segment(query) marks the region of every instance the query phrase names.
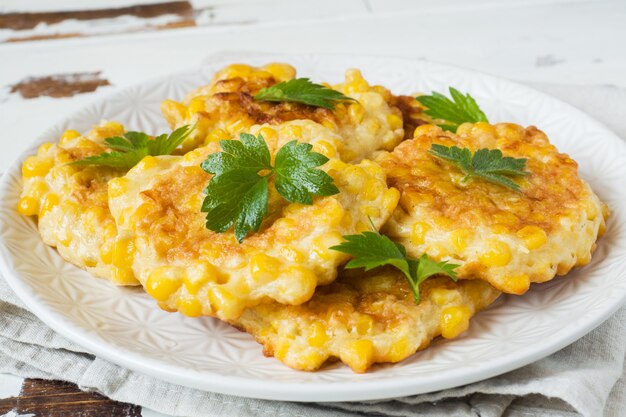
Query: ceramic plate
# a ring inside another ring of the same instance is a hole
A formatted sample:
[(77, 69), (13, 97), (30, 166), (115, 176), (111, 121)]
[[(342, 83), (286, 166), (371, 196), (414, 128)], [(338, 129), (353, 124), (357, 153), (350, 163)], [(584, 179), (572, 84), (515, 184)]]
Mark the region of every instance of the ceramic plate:
[[(210, 58), (199, 69), (126, 88), (85, 108), (46, 131), (4, 176), (0, 185), (0, 247), (2, 274), (25, 304), (52, 328), (89, 351), (116, 364), (168, 381), (213, 392), (268, 399), (299, 401), (337, 401), (370, 400), (422, 393), (466, 384), (509, 371), (539, 359), (575, 341), (609, 317), (626, 300), (626, 144), (600, 124), (567, 104), (518, 84), (463, 69), (416, 60), (359, 56), (337, 56), (228, 54)], [(511, 121), (525, 125), (534, 124), (546, 132), (556, 146), (579, 162), (581, 174), (613, 211), (606, 232), (590, 265), (546, 284), (534, 285), (524, 297), (503, 296), (496, 304), (473, 319), (469, 332), (452, 341), (437, 340), (431, 347), (398, 364), (377, 366), (365, 374), (356, 374), (338, 362), (314, 373), (293, 371), (272, 358), (266, 358), (250, 336), (212, 318), (193, 319), (161, 311), (149, 297), (136, 289), (118, 288), (63, 261), (56, 251), (41, 243), (34, 220), (18, 215), (15, 209), (20, 191), (20, 167), (23, 159), (45, 141), (56, 141), (67, 127), (84, 132), (102, 119), (121, 121), (128, 129), (160, 133), (168, 128), (160, 115), (159, 102), (166, 98), (181, 99), (187, 91), (208, 82), (215, 71), (230, 62), (244, 62), (257, 65), (272, 61), (286, 61), (297, 67), (299, 75), (318, 81), (339, 82), (346, 68), (360, 67), (368, 81), (389, 87), (394, 93), (445, 91), (450, 84), (473, 95), (492, 121)]]

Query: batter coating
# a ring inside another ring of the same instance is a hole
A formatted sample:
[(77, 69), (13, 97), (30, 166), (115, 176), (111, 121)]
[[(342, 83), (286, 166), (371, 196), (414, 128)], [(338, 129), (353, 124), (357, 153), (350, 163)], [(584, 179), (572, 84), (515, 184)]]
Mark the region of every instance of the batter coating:
[(232, 324), (249, 332), (264, 348), (265, 355), (274, 357), (292, 368), (309, 371), (316, 370), (331, 358), (338, 358), (356, 372), (364, 372), (375, 363), (398, 362), (427, 347), (435, 337), (454, 338), (467, 329), (471, 317), (494, 301), (500, 293), (484, 281), (468, 280), (455, 283), (448, 278), (431, 278), (420, 285), (421, 301), (417, 306), (405, 278), (398, 271), (390, 268), (364, 273), (360, 271), (342, 271), (339, 278), (329, 286), (318, 287), (312, 299), (304, 304), (296, 306), (287, 306), (274, 303), (261, 305), (247, 310)]
[[(383, 231), (407, 248), (408, 253), (415, 257), (427, 253), (436, 260), (447, 260), (461, 265), (457, 270), (459, 278), (484, 279), (503, 292), (521, 295), (527, 291), (531, 282), (545, 282), (557, 275), (564, 275), (574, 267), (587, 264), (596, 246), (596, 240), (604, 231), (608, 209), (597, 197), (586, 182), (578, 177), (577, 163), (550, 144), (546, 135), (535, 127), (524, 128), (514, 124), (506, 124), (468, 123), (460, 126), (456, 135), (427, 124), (416, 129), (415, 139), (403, 142), (394, 151), (383, 156), (380, 161), (388, 177), (388, 185), (401, 191), (400, 204)], [(477, 179), (462, 184), (463, 173), (452, 164), (428, 153), (433, 143), (449, 146), (467, 147), (474, 151), (480, 148), (498, 148), (508, 157), (527, 158), (526, 169), (530, 175), (515, 180), (521, 187), (521, 192)]]
[(313, 205), (288, 204), (270, 186), (269, 213), (259, 231), (248, 236), (240, 245), (231, 231), (217, 234), (205, 228), (205, 214), (200, 211), (205, 189), (211, 177), (199, 167), (208, 154), (219, 151), (218, 143), (213, 143), (193, 151), (184, 156), (147, 157), (124, 177), (112, 181), (109, 188), (110, 206), (119, 230), (119, 237), (129, 249), (127, 263), (148, 293), (156, 299), (161, 307), (170, 311), (177, 310), (188, 316), (210, 315), (227, 320), (236, 319), (245, 308), (274, 300), (283, 304), (300, 304), (311, 298), (316, 286), (330, 283), (335, 279), (338, 266), (346, 260), (346, 255), (328, 248), (342, 241), (342, 236), (370, 229), (368, 215), (378, 228), (386, 221), (395, 207), (399, 196), (397, 190), (387, 188), (383, 171), (379, 165), (366, 160), (357, 165), (349, 165), (332, 156), (336, 154), (334, 144), (341, 139), (331, 131), (312, 121), (298, 120), (278, 126), (257, 126), (250, 131), (254, 134), (262, 131), (272, 155), (283, 145), (292, 140), (313, 144), (313, 150), (332, 158), (320, 168), (329, 174), (340, 191), (337, 195), (315, 199)]
[(37, 155), (27, 158), (22, 167), (23, 177), (23, 188), (17, 210), (22, 214), (38, 216), (38, 227), (44, 243), (56, 248), (60, 255), (69, 262), (86, 270), (99, 277), (109, 279), (117, 285), (136, 285), (140, 284), (132, 276), (114, 273), (114, 245), (117, 228), (108, 207), (108, 198), (107, 185), (110, 179), (123, 175), (124, 171), (100, 167), (67, 165), (72, 162), (110, 150), (103, 143), (105, 138), (122, 134), (125, 128), (118, 123), (110, 122), (95, 126), (85, 137), (72, 130), (65, 131), (58, 144), (46, 143), (40, 146)]
[(404, 137), (402, 111), (395, 104), (399, 101), (383, 86), (370, 86), (358, 70), (347, 70), (345, 82), (332, 87), (357, 101), (337, 104), (333, 111), (297, 103), (279, 103), (254, 100), (253, 96), (263, 88), (294, 78), (296, 73), (294, 68), (286, 64), (273, 63), (259, 68), (241, 64), (230, 65), (217, 73), (210, 84), (195, 90), (188, 95), (182, 103), (166, 99), (162, 104), (163, 115), (173, 129), (188, 124), (197, 124), (196, 129), (184, 145), (184, 149), (191, 149), (205, 143), (235, 136), (258, 124), (276, 125), (287, 121), (305, 119), (312, 120), (332, 130), (342, 138), (339, 150), (341, 159), (347, 162), (357, 162), (378, 150), (392, 150)]

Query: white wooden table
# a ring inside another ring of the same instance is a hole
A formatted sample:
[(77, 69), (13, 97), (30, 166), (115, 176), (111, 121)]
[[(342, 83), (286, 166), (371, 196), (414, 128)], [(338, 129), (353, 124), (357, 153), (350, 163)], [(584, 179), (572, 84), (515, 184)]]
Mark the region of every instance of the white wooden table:
[[(626, 2), (622, 0), (441, 0), (314, 0), (306, 1), (278, 0), (189, 0), (171, 4), (158, 0), (57, 0), (0, 0), (0, 147), (0, 173), (42, 131), (57, 120), (115, 89), (197, 65), (210, 53), (228, 50), (276, 52), (349, 53), (419, 57), (475, 69), (522, 82), (626, 86)], [(107, 83), (94, 91), (61, 98), (43, 96), (26, 99), (11, 88), (30, 77), (99, 72), (97, 77)], [(0, 374), (0, 399), (18, 395), (23, 383), (21, 378)], [(158, 416), (153, 411), (143, 410), (143, 416)]]

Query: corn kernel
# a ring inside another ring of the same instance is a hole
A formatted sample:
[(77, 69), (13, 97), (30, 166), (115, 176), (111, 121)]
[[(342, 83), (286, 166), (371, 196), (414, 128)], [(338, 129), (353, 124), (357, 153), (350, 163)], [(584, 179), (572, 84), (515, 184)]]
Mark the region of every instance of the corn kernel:
[(331, 338), (326, 334), (326, 330), (324, 326), (321, 322), (315, 322), (309, 326), (309, 328), (307, 340), (308, 344), (314, 347), (321, 347)]
[(81, 136), (80, 133), (75, 130), (66, 130), (62, 135), (60, 139), (60, 144), (63, 145), (67, 144), (68, 142)]
[(336, 156), (336, 147), (332, 144), (330, 142), (323, 140), (321, 140), (316, 142), (313, 146), (314, 146), (314, 151), (320, 153), (329, 158), (332, 158)]
[(128, 267), (132, 265), (135, 251), (135, 240), (133, 237), (123, 236), (117, 236), (114, 244), (112, 260), (113, 265), (117, 267)]
[(158, 161), (155, 157), (151, 156), (146, 156), (136, 165), (136, 169), (139, 170), (148, 170), (153, 168), (157, 166), (158, 165)]
[(41, 156), (39, 157), (46, 155), (54, 145), (51, 143), (44, 143), (39, 147), (37, 152), (37, 156)]
[(313, 239), (312, 244), (312, 249), (315, 254), (322, 260), (327, 261), (336, 258), (338, 253), (337, 251), (330, 250), (329, 248), (333, 246), (338, 245), (344, 240), (339, 232), (329, 232), (318, 236)]
[(290, 124), (285, 126), (281, 127), (280, 132), (281, 136), (289, 138), (298, 138), (302, 137), (303, 134), (302, 127), (297, 125)]
[(222, 286), (217, 286), (209, 289), (208, 296), (209, 301), (213, 309), (220, 312), (219, 317), (225, 319), (233, 319), (238, 317), (241, 312), (241, 303), (235, 296)]
[(534, 250), (539, 248), (546, 244), (547, 240), (546, 232), (542, 229), (536, 226), (525, 226), (516, 233), (518, 237), (524, 241), (526, 248), (530, 250)]
[(442, 132), (441, 128), (437, 126), (430, 124), (426, 124), (418, 126), (414, 131), (413, 134), (413, 138), (417, 138), (421, 136), (427, 136), (441, 134)]
[(348, 113), (353, 123), (357, 124), (362, 122), (363, 118), (364, 118), (365, 110), (363, 106), (360, 103), (357, 102), (350, 104), (348, 108)]
[(280, 269), (281, 263), (276, 258), (262, 253), (259, 253), (252, 256), (249, 266), (250, 270), (250, 274), (255, 283), (262, 285), (272, 281), (276, 278), (276, 272)]
[(28, 190), (28, 195), (38, 200), (43, 197), (48, 190), (49, 190), (48, 186), (45, 182), (41, 181), (37, 181), (33, 183), (33, 184)]
[(429, 298), (436, 304), (441, 307), (447, 304), (456, 304), (460, 303), (462, 299), (459, 293), (456, 291), (443, 288), (433, 288), (429, 294)]
[(179, 312), (186, 316), (191, 317), (198, 317), (202, 315), (202, 305), (197, 299), (193, 298), (186, 297), (178, 298), (176, 304)]
[(366, 314), (363, 314), (358, 317), (355, 328), (359, 335), (365, 335), (369, 333), (373, 330), (374, 326), (374, 322), (371, 316)]
[(356, 231), (357, 233), (361, 233), (367, 231), (371, 231), (371, 225), (362, 221), (358, 221), (355, 226)]
[(33, 215), (37, 215), (39, 211), (39, 200), (29, 196), (24, 197), (20, 198), (17, 208), (18, 212), (23, 215), (29, 216)]
[[(521, 275), (506, 276), (498, 282), (496, 284), (497, 288), (507, 293), (520, 295), (525, 293), (529, 289), (530, 285), (530, 277), (526, 274), (519, 274)], [(550, 270), (548, 265), (543, 266), (543, 270)]]
[(281, 82), (293, 79), (296, 74), (296, 70), (290, 65), (282, 63), (272, 63), (262, 67), (271, 74), (277, 82)]
[(161, 111), (168, 124), (173, 128), (179, 123), (185, 120), (187, 116), (187, 107), (181, 103), (171, 100), (163, 100), (161, 104)]
[(375, 350), (372, 341), (365, 339), (361, 339), (348, 343), (341, 351), (340, 356), (342, 361), (350, 366), (353, 371), (361, 373), (366, 371), (368, 367), (372, 364), (374, 360)]
[(387, 115), (387, 121), (391, 130), (394, 130), (402, 128), (403, 124), (402, 119), (398, 116), (394, 114), (391, 114)]
[(412, 354), (411, 347), (407, 338), (403, 337), (394, 343), (390, 350), (389, 355), (389, 362), (397, 362), (404, 359), (411, 354)]
[(165, 301), (181, 287), (181, 281), (179, 273), (180, 271), (178, 267), (168, 266), (160, 266), (162, 267), (155, 268), (149, 275), (145, 286), (146, 292), (158, 301)]
[(365, 206), (361, 208), (361, 210), (362, 214), (368, 217), (372, 218), (376, 218), (380, 217), (380, 210), (378, 207), (374, 206)]
[(496, 130), (494, 126), (486, 122), (476, 122), (471, 128), (471, 136), (473, 137), (488, 136), (494, 138), (497, 134)]
[(270, 127), (264, 127), (260, 129), (259, 128), (258, 134), (259, 134), (269, 143), (274, 143), (276, 142), (278, 138), (278, 134), (275, 129), (274, 129)]
[(195, 295), (204, 284), (209, 281), (217, 282), (219, 279), (220, 273), (211, 263), (204, 261), (200, 261), (187, 268), (182, 278), (183, 282), (188, 293)]
[(223, 129), (218, 128), (213, 130), (209, 132), (204, 143), (217, 142), (220, 140), (227, 139), (231, 136)]
[(457, 253), (463, 252), (467, 247), (469, 241), (473, 233), (470, 229), (461, 228), (463, 229), (458, 229), (454, 231), (450, 234), (450, 241), (454, 249)]
[(114, 135), (118, 135), (124, 133), (124, 126), (120, 123), (114, 121), (110, 121), (105, 123), (102, 127), (104, 127), (107, 131), (107, 136)]
[(60, 200), (57, 194), (52, 193), (48, 193), (43, 199), (40, 207), (39, 216), (42, 216), (49, 211), (55, 207), (59, 204)]
[(362, 194), (363, 198), (368, 201), (372, 201), (376, 199), (384, 192), (384, 187), (380, 180), (374, 179), (369, 179), (365, 184)]
[(108, 192), (109, 198), (117, 198), (121, 196), (128, 191), (129, 180), (120, 176), (119, 178), (115, 178), (110, 180), (108, 184)]
[(299, 263), (304, 262), (306, 259), (304, 255), (299, 251), (295, 247), (287, 245), (288, 246), (282, 246), (278, 248), (280, 255), (286, 259), (292, 262)]
[(430, 229), (430, 225), (426, 223), (422, 222), (417, 222), (412, 225), (411, 231), (411, 242), (415, 245), (419, 245), (424, 244), (427, 233)]
[(488, 250), (480, 255), (479, 259), (482, 264), (488, 267), (499, 267), (507, 265), (511, 259), (511, 251), (508, 245), (504, 242), (494, 239), (488, 240)]
[(471, 312), (468, 307), (462, 305), (460, 306), (455, 306), (446, 308), (442, 311), (441, 318), (441, 333), (443, 337), (449, 339), (454, 338), (468, 329), (469, 325), (469, 320), (471, 316)]
[(135, 285), (139, 284), (131, 268), (125, 267), (113, 267), (112, 282), (118, 285)]
[(192, 117), (195, 114), (202, 111), (205, 111), (205, 103), (208, 97), (204, 96), (197, 96), (192, 99), (188, 107), (188, 117)]
[(113, 250), (113, 244), (109, 243), (110, 242), (106, 242), (100, 247), (99, 254), (101, 261), (106, 264), (111, 264), (112, 260)]
[(24, 162), (22, 169), (22, 173), (24, 177), (43, 176), (47, 174), (53, 166), (54, 162), (52, 158), (42, 158), (34, 156), (29, 156)]

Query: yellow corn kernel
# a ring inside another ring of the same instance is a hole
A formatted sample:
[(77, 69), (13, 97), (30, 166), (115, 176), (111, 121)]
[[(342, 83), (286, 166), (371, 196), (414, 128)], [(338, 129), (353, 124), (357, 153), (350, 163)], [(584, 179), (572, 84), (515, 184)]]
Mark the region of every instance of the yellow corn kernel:
[(60, 139), (60, 144), (63, 145), (67, 144), (68, 142), (81, 136), (80, 133), (75, 130), (66, 130), (62, 135)]
[(282, 63), (272, 63), (262, 67), (271, 74), (277, 82), (281, 82), (293, 79), (296, 74), (296, 70), (290, 65)]
[(164, 117), (172, 128), (176, 126), (179, 123), (185, 120), (187, 116), (187, 107), (181, 103), (171, 100), (162, 100), (161, 107), (161, 111)]
[(429, 298), (436, 304), (441, 307), (447, 304), (457, 304), (461, 302), (462, 298), (460, 294), (456, 291), (443, 288), (433, 288), (429, 294)]
[(449, 218), (442, 216), (436, 216), (434, 220), (437, 225), (438, 226), (443, 228), (448, 229), (452, 228), (455, 224), (455, 221)]
[(177, 299), (176, 304), (178, 311), (184, 315), (190, 317), (198, 317), (202, 315), (202, 305), (198, 300), (194, 298), (185, 297), (181, 297)]
[(47, 194), (46, 194), (41, 203), (39, 215), (42, 216), (49, 211), (55, 207), (59, 204), (60, 200), (58, 195), (53, 193), (49, 193)]
[(467, 306), (461, 305), (445, 308), (442, 312), (440, 321), (441, 327), (441, 333), (444, 338), (450, 339), (456, 337), (468, 329), (471, 312)]
[(346, 72), (346, 91), (349, 93), (362, 92), (366, 92), (371, 88), (367, 82), (363, 77), (360, 71), (355, 69), (351, 69)]
[(374, 361), (375, 350), (372, 341), (367, 339), (363, 339), (359, 340), (353, 341), (344, 346), (341, 350), (340, 357), (342, 361), (352, 368), (353, 371), (360, 373), (365, 372)]
[(197, 113), (205, 110), (205, 103), (208, 97), (204, 96), (197, 96), (192, 99), (188, 107), (188, 116), (191, 117), (195, 114)]
[(204, 284), (209, 281), (217, 282), (220, 281), (220, 273), (211, 263), (204, 261), (199, 261), (185, 270), (182, 279), (188, 293), (195, 295)]
[(330, 200), (330, 204), (327, 205), (321, 217), (323, 218), (326, 225), (333, 227), (339, 225), (344, 215), (345, 210), (342, 206), (338, 201), (333, 199), (334, 200)]
[(253, 69), (251, 66), (244, 64), (231, 64), (223, 70), (218, 73), (219, 74), (224, 73), (226, 76), (226, 78), (231, 78), (240, 77), (244, 78), (248, 76), (252, 73)]
[(298, 138), (302, 137), (303, 134), (302, 127), (297, 125), (288, 125), (280, 128), (280, 135), (289, 139), (292, 138)]
[(353, 123), (357, 124), (362, 122), (365, 113), (365, 109), (364, 108), (360, 103), (356, 102), (351, 104), (350, 104), (348, 108), (348, 113)]
[(374, 206), (365, 206), (361, 208), (361, 213), (366, 216), (372, 218), (376, 218), (380, 217), (380, 210), (378, 207)]
[(355, 327), (356, 330), (359, 335), (365, 335), (369, 333), (373, 330), (374, 326), (374, 322), (371, 316), (367, 314), (363, 314), (358, 317)]
[(355, 226), (355, 228), (357, 233), (361, 233), (367, 231), (371, 231), (371, 225), (370, 225), (367, 223), (362, 221), (358, 221)]
[(492, 233), (497, 234), (507, 234), (509, 233), (509, 229), (507, 226), (500, 224), (496, 224), (492, 226), (491, 231)]
[(426, 124), (418, 126), (414, 131), (413, 134), (413, 138), (417, 138), (421, 136), (427, 136), (441, 134), (442, 132), (441, 128), (435, 125), (429, 124)]
[(290, 342), (286, 340), (280, 339), (279, 338), (280, 341), (277, 345), (273, 353), (274, 357), (279, 360), (281, 360), (281, 361), (285, 359), (289, 351), (290, 346)]
[(530, 250), (534, 250), (539, 248), (546, 244), (547, 240), (547, 236), (545, 231), (539, 227), (535, 226), (525, 226), (516, 233), (519, 238), (522, 239), (526, 248)]
[(139, 170), (148, 170), (153, 168), (157, 166), (158, 165), (158, 161), (155, 157), (151, 156), (146, 156), (136, 165), (136, 169)]
[(112, 135), (119, 134), (117, 135), (124, 133), (124, 126), (120, 123), (114, 121), (110, 121), (105, 123), (102, 127), (103, 127), (108, 130), (107, 134), (114, 134)]
[(313, 146), (314, 146), (314, 151), (320, 153), (329, 158), (332, 158), (336, 156), (336, 147), (332, 144), (330, 142), (323, 140), (321, 140), (316, 142)]
[(415, 245), (419, 245), (424, 244), (427, 233), (430, 229), (430, 225), (426, 223), (422, 222), (417, 222), (412, 225), (411, 231), (411, 242)]
[(29, 216), (33, 215), (37, 215), (39, 211), (39, 200), (29, 196), (24, 197), (20, 198), (17, 207), (18, 212), (23, 215)]
[(411, 347), (407, 338), (403, 337), (394, 343), (391, 348), (388, 357), (390, 362), (396, 362), (400, 361), (404, 359), (413, 353)]
[(45, 182), (41, 181), (36, 181), (28, 190), (28, 195), (38, 200), (43, 197), (45, 193), (49, 190), (48, 186)]
[(220, 140), (227, 139), (231, 136), (223, 129), (219, 128), (213, 130), (209, 132), (206, 138), (206, 143), (215, 142), (219, 141)]
[(264, 127), (260, 129), (259, 128), (258, 134), (260, 134), (268, 143), (272, 143), (276, 142), (278, 138), (278, 134), (275, 129), (274, 129), (270, 127)]
[(113, 244), (109, 243), (110, 242), (106, 242), (100, 247), (99, 254), (101, 261), (106, 264), (111, 264), (112, 260), (113, 252)]
[(497, 133), (494, 126), (486, 122), (476, 122), (471, 128), (471, 133), (472, 137), (479, 136), (484, 136), (495, 137)]
[(456, 134), (459, 135), (470, 135), (473, 127), (475, 126), (472, 123), (466, 122), (458, 126), (457, 129)]
[(338, 245), (344, 240), (339, 232), (327, 232), (329, 233), (322, 234), (314, 238), (312, 244), (312, 249), (315, 254), (322, 260), (327, 261), (336, 258), (339, 252), (328, 249), (333, 246)]
[(278, 248), (278, 250), (281, 256), (288, 260), (292, 262), (299, 263), (304, 262), (306, 259), (302, 253), (292, 246), (282, 246)]
[(511, 251), (509, 245), (502, 241), (494, 239), (492, 239), (487, 242), (488, 250), (480, 255), (479, 259), (482, 264), (488, 267), (499, 267), (507, 265), (511, 259)]
[(242, 304), (235, 296), (222, 286), (217, 286), (209, 289), (208, 296), (209, 301), (213, 309), (221, 312), (220, 318), (227, 319), (233, 319), (238, 317), (241, 312)]
[(381, 181), (374, 179), (370, 179), (366, 181), (362, 194), (363, 198), (368, 201), (372, 201), (378, 198), (384, 191), (384, 187)]
[(463, 252), (467, 247), (469, 241), (473, 233), (470, 229), (462, 228), (454, 231), (450, 234), (450, 241), (454, 249), (457, 253)]
[(120, 176), (119, 178), (115, 178), (110, 180), (108, 184), (108, 192), (109, 198), (117, 198), (121, 196), (128, 191), (129, 180)]
[(53, 146), (53, 144), (51, 143), (44, 143), (39, 147), (37, 152), (37, 156), (43, 156), (47, 154)]
[(391, 130), (394, 130), (402, 128), (403, 124), (402, 119), (398, 116), (394, 114), (390, 114), (388, 115), (387, 116), (387, 121), (389, 125)]
[(315, 322), (309, 326), (308, 335), (307, 340), (308, 344), (314, 347), (321, 347), (331, 338), (326, 334), (326, 330), (324, 326), (321, 322)]
[(118, 285), (138, 285), (139, 283), (134, 274), (131, 268), (125, 267), (113, 267), (112, 282)]
[(53, 166), (54, 162), (52, 158), (42, 158), (34, 156), (29, 156), (24, 162), (22, 169), (22, 173), (24, 177), (43, 176), (47, 174)]
[[(520, 295), (525, 293), (529, 289), (530, 285), (530, 277), (526, 274), (519, 274), (521, 275), (506, 276), (498, 282), (496, 283), (497, 288), (507, 293)], [(545, 265), (544, 270), (549, 270), (549, 265)]]
[(118, 236), (115, 240), (113, 251), (112, 262), (114, 266), (119, 267), (129, 267), (132, 265), (135, 252), (135, 240), (133, 237), (125, 236)]
[(180, 268), (171, 266), (162, 266), (154, 269), (149, 275), (145, 286), (146, 292), (158, 301), (165, 301), (180, 288), (181, 284), (180, 273)]
[(273, 257), (262, 253), (259, 253), (252, 256), (249, 266), (252, 279), (258, 284), (264, 284), (273, 281), (276, 277), (276, 272), (280, 269), (281, 263), (280, 261)]

